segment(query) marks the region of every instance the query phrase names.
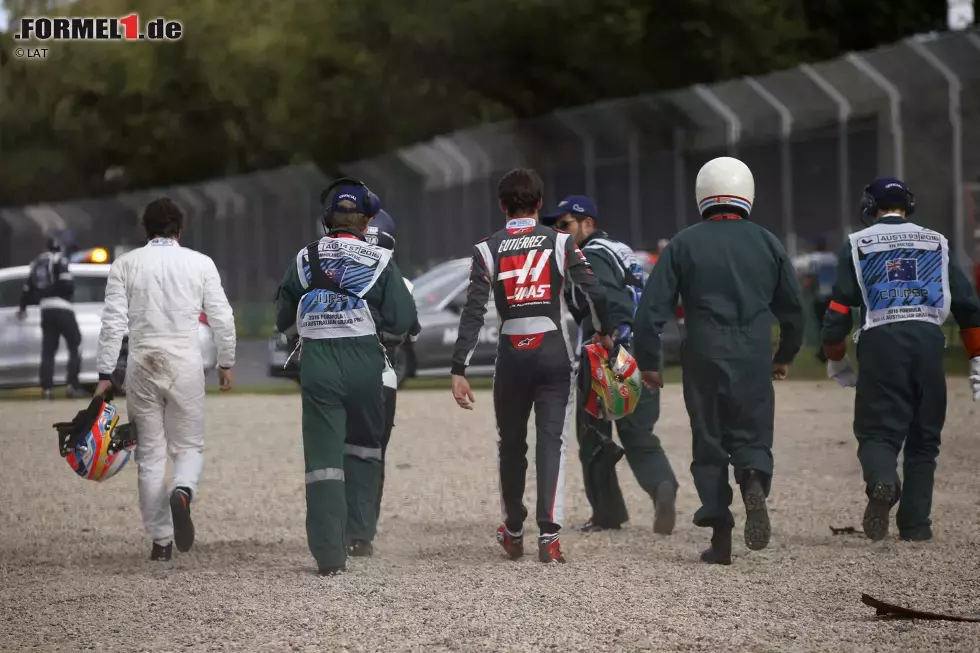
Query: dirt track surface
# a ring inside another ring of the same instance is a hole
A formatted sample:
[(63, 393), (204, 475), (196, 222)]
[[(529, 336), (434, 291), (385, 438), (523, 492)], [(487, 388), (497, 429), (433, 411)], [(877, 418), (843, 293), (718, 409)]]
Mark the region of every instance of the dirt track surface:
[[(205, 473), (194, 513), (199, 538), (193, 550), (165, 564), (149, 562), (137, 505), (135, 464), (102, 486), (77, 479), (57, 453), (52, 422), (70, 418), (74, 404), (0, 403), (0, 447), (7, 472), (0, 479), (0, 650), (94, 651), (672, 651), (972, 651), (980, 647), (980, 624), (878, 621), (860, 601), (861, 592), (926, 609), (980, 612), (980, 407), (967, 399), (964, 379), (950, 379), (950, 405), (934, 499), (934, 541), (922, 544), (901, 543), (894, 532), (879, 545), (854, 535), (832, 536), (829, 527), (860, 526), (865, 499), (850, 426), (853, 394), (828, 383), (778, 384), (775, 482), (770, 502), (775, 531), (769, 550), (749, 553), (737, 534), (735, 565), (725, 568), (695, 562), (709, 535), (689, 522), (698, 501), (689, 475), (690, 433), (679, 387), (667, 387), (659, 428), (680, 482), (678, 529), (669, 539), (652, 535), (652, 507), (623, 463), (619, 469), (633, 519), (621, 533), (582, 535), (565, 530), (566, 566), (545, 566), (530, 555), (517, 564), (504, 559), (492, 536), (498, 523), (493, 420), (489, 392), (478, 393), (476, 412), (458, 411), (447, 392), (403, 392), (389, 457), (389, 479), (375, 559), (351, 561), (346, 576), (318, 578), (306, 548), (299, 397), (248, 396), (208, 397), (208, 434)], [(568, 517), (577, 524), (589, 516), (573, 444), (568, 469)], [(528, 505), (533, 507), (533, 472), (529, 474)], [(736, 498), (736, 519), (745, 514)]]

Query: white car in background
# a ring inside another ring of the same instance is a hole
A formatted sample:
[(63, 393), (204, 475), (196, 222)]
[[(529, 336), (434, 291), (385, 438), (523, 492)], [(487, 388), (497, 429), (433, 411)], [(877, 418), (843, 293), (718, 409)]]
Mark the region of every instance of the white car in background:
[[(0, 268), (0, 388), (38, 387), (42, 336), (40, 321), (40, 309), (36, 304), (28, 306), (26, 317), (22, 320), (17, 317), (22, 288), (29, 274), (29, 266)], [(81, 336), (79, 384), (92, 390), (99, 380), (96, 361), (106, 283), (110, 268), (108, 263), (70, 263), (75, 289), (73, 304)], [(202, 312), (199, 332), (205, 372), (215, 369), (217, 356), (212, 332)], [(66, 344), (62, 339), (55, 358), (54, 382), (56, 386), (65, 385), (68, 355)], [(73, 255), (72, 260), (108, 260), (103, 249), (90, 250), (95, 256), (79, 257)], [(128, 344), (124, 339), (122, 352), (126, 353)]]

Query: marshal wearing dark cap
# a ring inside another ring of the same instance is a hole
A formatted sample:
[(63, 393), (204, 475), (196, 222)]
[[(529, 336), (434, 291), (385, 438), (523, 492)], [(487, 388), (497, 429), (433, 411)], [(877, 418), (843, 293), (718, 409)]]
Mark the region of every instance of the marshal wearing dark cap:
[[(930, 517), (935, 469), (947, 404), (944, 364), (945, 338), (942, 327), (951, 311), (958, 325), (967, 356), (971, 359), (970, 391), (975, 402), (980, 396), (980, 304), (966, 276), (950, 261), (948, 241), (943, 235), (907, 220), (916, 208), (915, 197), (899, 178), (879, 178), (865, 188), (861, 208), (864, 219), (873, 221), (869, 227), (850, 236), (841, 253), (831, 299), (823, 324), (822, 341), (828, 359), (828, 375), (843, 386), (856, 386), (854, 429), (868, 498), (863, 524), (866, 536), (874, 541), (884, 539), (888, 533), (891, 507), (898, 503), (897, 524), (901, 539), (919, 541), (932, 538)], [(846, 354), (846, 340), (852, 328), (852, 307), (861, 308), (861, 324), (855, 336), (861, 375), (856, 374)], [(897, 473), (897, 455), (903, 451), (904, 489)]]

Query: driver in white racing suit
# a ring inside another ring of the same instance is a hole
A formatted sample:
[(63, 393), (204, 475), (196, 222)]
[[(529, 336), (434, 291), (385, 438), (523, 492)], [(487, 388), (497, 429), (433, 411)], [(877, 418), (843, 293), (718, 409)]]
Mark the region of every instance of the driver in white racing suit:
[[(232, 389), (236, 339), (233, 312), (225, 295), (215, 263), (207, 256), (177, 244), (184, 220), (180, 209), (166, 197), (149, 203), (141, 221), (149, 241), (146, 246), (126, 253), (113, 263), (107, 282), (98, 353), (99, 384), (96, 393), (103, 394), (112, 386), (111, 375), (116, 367), (123, 336), (130, 334), (126, 384), (128, 416), (138, 431), (135, 457), (138, 473), (140, 507), (147, 535), (153, 542), (151, 560), (170, 560), (174, 541), (181, 552), (189, 551), (194, 541), (194, 529), (190, 514), (190, 504), (195, 495), (203, 464), (205, 379), (198, 333), (200, 313), (206, 313), (214, 335), (222, 391)], [(166, 469), (168, 451), (173, 462), (173, 490), (168, 492)]]

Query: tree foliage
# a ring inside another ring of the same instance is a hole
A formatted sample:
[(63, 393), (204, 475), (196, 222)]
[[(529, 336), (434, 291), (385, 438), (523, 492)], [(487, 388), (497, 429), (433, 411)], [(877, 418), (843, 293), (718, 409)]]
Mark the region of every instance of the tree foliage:
[[(47, 42), (48, 58), (33, 62), (9, 56), (15, 45), (9, 34), (3, 37), (5, 60), (0, 85), (0, 205), (91, 195), (150, 185), (178, 183), (312, 159), (324, 169), (482, 121), (539, 115), (560, 107), (767, 71), (874, 45), (943, 25), (943, 3), (920, 0), (402, 0), (80, 0), (69, 5), (41, 0), (8, 0), (12, 16), (63, 13), (82, 16), (162, 16), (183, 22), (184, 38), (174, 43)], [(109, 167), (126, 171), (122, 178), (105, 179)]]

